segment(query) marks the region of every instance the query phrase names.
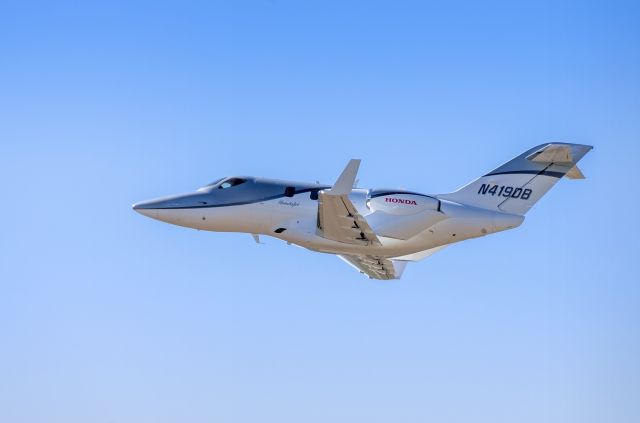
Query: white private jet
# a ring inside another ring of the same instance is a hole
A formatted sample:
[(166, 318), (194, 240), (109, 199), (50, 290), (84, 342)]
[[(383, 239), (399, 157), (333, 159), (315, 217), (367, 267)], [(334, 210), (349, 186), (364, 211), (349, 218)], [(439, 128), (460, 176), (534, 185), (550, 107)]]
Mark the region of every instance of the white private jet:
[(269, 235), (313, 251), (336, 254), (363, 274), (375, 279), (399, 279), (408, 262), (421, 260), (452, 243), (518, 227), (523, 222), (525, 213), (563, 176), (573, 179), (585, 178), (576, 164), (593, 147), (585, 145), (562, 143), (548, 143), (533, 148), (485, 175), (452, 193), (431, 195), (396, 189), (362, 189), (354, 187), (360, 160), (351, 160), (333, 186), (244, 176), (223, 178), (190, 193), (156, 199), (135, 204), (132, 209), (146, 216), (172, 224), (208, 231), (250, 233), (258, 243), (260, 235)]

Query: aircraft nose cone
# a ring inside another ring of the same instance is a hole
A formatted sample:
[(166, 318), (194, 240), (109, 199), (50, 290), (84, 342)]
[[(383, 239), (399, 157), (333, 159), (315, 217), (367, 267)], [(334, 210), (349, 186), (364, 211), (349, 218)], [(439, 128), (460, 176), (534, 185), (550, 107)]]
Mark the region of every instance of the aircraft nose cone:
[(159, 202), (152, 200), (150, 201), (145, 201), (133, 204), (132, 209), (137, 212), (145, 216), (153, 218), (157, 218), (157, 213)]
[(136, 203), (132, 206), (133, 210), (145, 216), (169, 223), (175, 223), (181, 220), (183, 214), (183, 209), (188, 209), (192, 206), (201, 204), (209, 198), (203, 198), (203, 195), (199, 193), (187, 193), (183, 194), (173, 195), (149, 200)]

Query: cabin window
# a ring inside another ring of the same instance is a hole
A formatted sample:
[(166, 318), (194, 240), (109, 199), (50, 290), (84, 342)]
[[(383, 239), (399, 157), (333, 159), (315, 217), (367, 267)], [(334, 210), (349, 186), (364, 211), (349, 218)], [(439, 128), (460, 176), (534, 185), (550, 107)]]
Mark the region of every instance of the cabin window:
[(295, 187), (294, 187), (288, 186), (290, 187), (286, 187), (284, 195), (287, 197), (293, 197), (295, 193)]

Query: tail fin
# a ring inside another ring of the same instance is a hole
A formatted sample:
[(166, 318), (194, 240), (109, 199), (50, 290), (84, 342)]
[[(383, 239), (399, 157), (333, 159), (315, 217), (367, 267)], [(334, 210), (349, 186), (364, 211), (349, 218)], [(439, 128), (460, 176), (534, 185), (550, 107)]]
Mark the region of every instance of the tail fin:
[(455, 192), (438, 196), (439, 198), (477, 207), (507, 213), (523, 215), (563, 176), (573, 179), (580, 179), (585, 178), (575, 164), (594, 147), (585, 145), (562, 143), (548, 143), (533, 148), (520, 155), (494, 170), (463, 187)]

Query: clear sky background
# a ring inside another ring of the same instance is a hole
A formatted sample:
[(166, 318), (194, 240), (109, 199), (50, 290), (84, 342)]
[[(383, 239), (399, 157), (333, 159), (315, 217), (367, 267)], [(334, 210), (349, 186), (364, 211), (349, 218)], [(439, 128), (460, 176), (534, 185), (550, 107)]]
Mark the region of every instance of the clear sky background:
[[(0, 3), (0, 175), (2, 182), (0, 253), (0, 421), (13, 423), (160, 422), (640, 422), (640, 295), (638, 170), (640, 155), (640, 11), (637, 2), (437, 2), (113, 2), (4, 2)], [(225, 175), (248, 174), (332, 183), (350, 157), (363, 159), (359, 178), (364, 187), (399, 187), (430, 193), (449, 192), (535, 145), (550, 141), (585, 143), (596, 147), (581, 163), (587, 181), (563, 180), (531, 211), (519, 229), (451, 246), (422, 262), (409, 265), (401, 281), (368, 281), (336, 257), (308, 252), (273, 239), (257, 246), (249, 235), (198, 232), (153, 221), (130, 210), (132, 202), (190, 190)]]

